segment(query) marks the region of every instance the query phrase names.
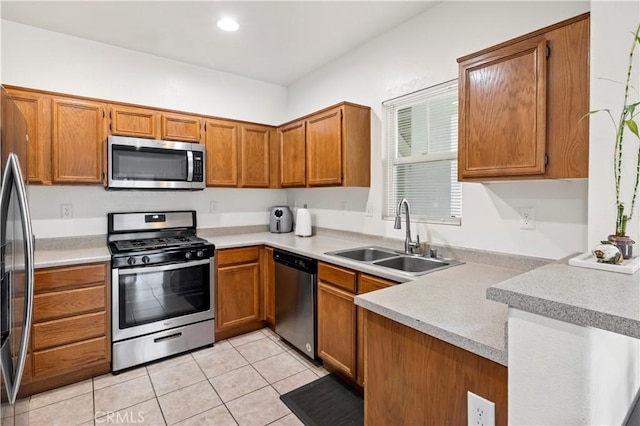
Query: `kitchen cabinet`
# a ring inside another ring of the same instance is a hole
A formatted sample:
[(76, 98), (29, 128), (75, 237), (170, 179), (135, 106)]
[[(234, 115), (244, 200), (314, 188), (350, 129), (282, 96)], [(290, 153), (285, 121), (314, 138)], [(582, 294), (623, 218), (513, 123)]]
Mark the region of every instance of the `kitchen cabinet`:
[(207, 186), (223, 186), (236, 187), (238, 183), (238, 124), (232, 121), (208, 119), (205, 122), (206, 174)]
[(370, 107), (343, 102), (280, 126), (278, 130), (278, 178), (280, 187), (363, 186), (370, 186)]
[(306, 184), (306, 168), (305, 163), (306, 141), (305, 121), (303, 120), (278, 128), (279, 175), (279, 185), (284, 188), (293, 187), (304, 187)]
[(264, 318), (270, 325), (275, 326), (275, 263), (273, 257), (274, 248), (268, 247), (264, 247), (262, 253), (263, 257), (262, 262), (264, 273), (263, 281), (264, 295)]
[[(356, 367), (356, 383), (364, 388), (365, 385), (364, 380), (365, 362), (364, 353), (365, 351), (364, 318), (365, 309), (364, 309), (356, 305), (357, 325), (356, 353), (357, 357)], [(378, 290), (392, 286), (396, 284), (395, 282), (365, 274), (359, 273), (357, 294), (362, 294)]]
[(273, 128), (268, 126), (252, 125), (244, 124), (240, 127), (241, 135), (240, 141), (241, 149), (240, 180), (239, 187), (245, 187), (268, 188), (270, 185), (270, 147), (271, 135)]
[(52, 179), (54, 183), (75, 184), (98, 184), (103, 182), (103, 175), (106, 164), (105, 156), (106, 152), (105, 145), (107, 133), (105, 115), (106, 105), (102, 103), (55, 96), (52, 99)]
[(215, 336), (217, 341), (263, 327), (262, 316), (262, 280), (260, 262), (260, 246), (240, 248), (217, 250), (216, 255), (216, 282), (215, 289), (216, 293)]
[(582, 118), (589, 112), (589, 14), (587, 13), (504, 43), (458, 59), (459, 65), (459, 118), (458, 173), (460, 181), (508, 179), (582, 178), (588, 177), (588, 120)]
[(172, 113), (160, 110), (134, 107), (116, 104), (109, 105), (110, 134), (115, 135), (167, 140), (197, 143), (201, 143), (201, 118), (195, 115)]
[(29, 138), (28, 147), (28, 184), (51, 184), (51, 100), (45, 94), (23, 90), (15, 89), (8, 89), (8, 92), (24, 117), (27, 125), (27, 133)]
[(35, 273), (33, 322), (30, 339), (30, 351), (25, 371), (25, 379), (21, 391), (22, 396), (44, 391), (106, 373), (110, 371), (110, 296), (107, 264), (103, 263), (39, 269)]
[(364, 421), (367, 425), (395, 424), (399, 418), (405, 424), (459, 425), (472, 423), (467, 419), (467, 390), (495, 403), (495, 425), (507, 425), (507, 367), (494, 362), (372, 312), (365, 310), (365, 349), (366, 353), (364, 401), (365, 406)]

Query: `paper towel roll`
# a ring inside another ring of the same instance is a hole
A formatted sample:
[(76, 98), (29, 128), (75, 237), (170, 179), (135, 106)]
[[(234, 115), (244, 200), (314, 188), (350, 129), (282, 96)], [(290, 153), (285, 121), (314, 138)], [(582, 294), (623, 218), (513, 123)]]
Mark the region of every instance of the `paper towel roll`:
[(298, 208), (297, 210), (295, 228), (295, 235), (300, 236), (307, 237), (312, 235), (311, 216), (309, 211), (305, 208)]

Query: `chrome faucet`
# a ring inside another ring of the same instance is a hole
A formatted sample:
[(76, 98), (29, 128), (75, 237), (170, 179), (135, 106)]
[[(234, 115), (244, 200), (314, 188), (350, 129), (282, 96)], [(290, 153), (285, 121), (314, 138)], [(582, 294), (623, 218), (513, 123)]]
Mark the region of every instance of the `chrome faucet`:
[(412, 241), (410, 227), (410, 208), (408, 200), (404, 197), (398, 204), (396, 211), (395, 221), (394, 225), (394, 229), (401, 229), (401, 213), (402, 205), (405, 204), (406, 226), (406, 236), (404, 244), (404, 252), (408, 254), (414, 254), (414, 248), (419, 250), (420, 246), (419, 234), (417, 237), (417, 241)]

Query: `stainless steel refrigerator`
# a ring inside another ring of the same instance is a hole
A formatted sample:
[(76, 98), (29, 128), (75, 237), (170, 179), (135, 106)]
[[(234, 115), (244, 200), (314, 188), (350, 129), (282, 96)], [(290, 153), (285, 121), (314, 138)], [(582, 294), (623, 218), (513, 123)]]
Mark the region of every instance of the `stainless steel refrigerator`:
[(0, 201), (0, 316), (1, 336), (0, 347), (2, 416), (0, 422), (4, 425), (13, 424), (12, 405), (16, 399), (25, 367), (31, 323), (33, 300), (34, 266), (34, 245), (25, 182), (27, 175), (27, 148), (28, 140), (26, 123), (18, 108), (4, 88), (0, 86), (0, 170), (1, 176)]

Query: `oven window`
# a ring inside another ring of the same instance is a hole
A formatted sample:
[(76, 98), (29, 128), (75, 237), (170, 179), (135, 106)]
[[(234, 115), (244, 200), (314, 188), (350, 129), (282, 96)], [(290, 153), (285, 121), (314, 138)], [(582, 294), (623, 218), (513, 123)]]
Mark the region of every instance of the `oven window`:
[(186, 151), (150, 148), (137, 148), (119, 145), (113, 145), (112, 158), (112, 170), (113, 178), (119, 180), (142, 180), (165, 181), (187, 181), (188, 176)]
[(143, 270), (134, 274), (121, 274), (119, 278), (119, 319), (120, 329), (123, 329), (194, 313), (210, 310), (210, 265), (206, 264), (165, 271), (159, 271), (147, 273)]

